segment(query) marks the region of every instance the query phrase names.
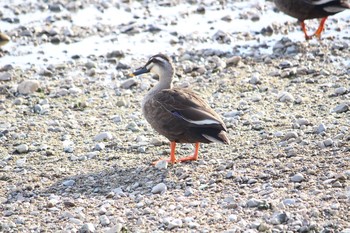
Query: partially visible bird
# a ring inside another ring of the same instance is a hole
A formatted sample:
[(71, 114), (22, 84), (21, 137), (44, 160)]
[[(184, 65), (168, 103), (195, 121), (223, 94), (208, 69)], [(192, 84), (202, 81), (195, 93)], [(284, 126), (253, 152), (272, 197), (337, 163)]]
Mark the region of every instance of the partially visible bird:
[[(157, 74), (159, 78), (159, 82), (152, 88), (144, 98), (142, 102), (142, 112), (146, 119), (157, 132), (169, 139), (171, 143), (170, 159), (162, 159), (172, 163), (194, 160), (198, 160), (198, 152), (200, 143), (220, 142), (225, 144), (229, 144), (229, 140), (226, 133), (227, 129), (224, 123), (218, 114), (201, 98), (191, 90), (183, 88), (172, 88), (172, 81), (175, 71), (173, 64), (168, 56), (162, 54), (158, 54), (151, 57), (143, 67), (137, 69), (132, 75), (139, 75), (150, 72)], [(184, 158), (176, 159), (175, 151), (176, 143), (195, 143), (195, 150), (193, 155)]]
[[(278, 9), (288, 15), (298, 19), (301, 23), (302, 29), (305, 35), (305, 39), (308, 40), (315, 36), (319, 39), (321, 38), (321, 34), (324, 28), (325, 22), (328, 16), (336, 14), (350, 8), (350, 4), (349, 4), (348, 0), (274, 0), (275, 3)], [(306, 27), (304, 21), (310, 19), (314, 19), (317, 18), (321, 18), (321, 20), (318, 28), (314, 34), (310, 36), (307, 33)]]

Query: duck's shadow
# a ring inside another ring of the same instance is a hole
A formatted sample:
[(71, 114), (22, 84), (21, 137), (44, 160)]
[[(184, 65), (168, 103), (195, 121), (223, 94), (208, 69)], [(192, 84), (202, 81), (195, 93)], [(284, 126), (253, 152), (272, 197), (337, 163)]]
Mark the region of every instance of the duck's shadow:
[(119, 167), (113, 167), (93, 173), (88, 173), (65, 177), (59, 180), (52, 185), (40, 191), (40, 194), (45, 196), (53, 194), (60, 196), (76, 198), (80, 196), (92, 197), (95, 196), (112, 196), (121, 191), (130, 193), (141, 194), (151, 194), (151, 189), (157, 184), (162, 182), (167, 183), (168, 188), (177, 185), (174, 179), (168, 178), (172, 176), (172, 171), (166, 169), (160, 170), (150, 165), (143, 165), (141, 166), (125, 168)]

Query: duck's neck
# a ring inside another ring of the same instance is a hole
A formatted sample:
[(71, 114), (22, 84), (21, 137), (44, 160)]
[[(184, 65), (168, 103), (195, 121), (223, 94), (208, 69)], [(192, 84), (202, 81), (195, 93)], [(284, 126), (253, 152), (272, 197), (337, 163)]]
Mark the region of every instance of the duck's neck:
[(150, 90), (146, 95), (143, 100), (142, 103), (142, 107), (143, 107), (145, 103), (151, 99), (155, 95), (161, 91), (165, 89), (171, 89), (172, 87), (172, 78), (174, 74), (174, 72), (169, 73), (169, 72), (167, 73), (160, 73), (158, 74), (159, 78), (159, 82), (152, 88)]

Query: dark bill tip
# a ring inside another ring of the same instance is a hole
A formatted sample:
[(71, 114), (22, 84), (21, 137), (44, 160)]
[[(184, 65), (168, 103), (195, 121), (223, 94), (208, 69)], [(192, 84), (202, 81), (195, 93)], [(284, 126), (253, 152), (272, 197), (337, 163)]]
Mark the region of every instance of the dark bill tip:
[(150, 72), (146, 67), (142, 67), (140, 68), (139, 68), (131, 74), (135, 75), (133, 76), (135, 76), (146, 73)]

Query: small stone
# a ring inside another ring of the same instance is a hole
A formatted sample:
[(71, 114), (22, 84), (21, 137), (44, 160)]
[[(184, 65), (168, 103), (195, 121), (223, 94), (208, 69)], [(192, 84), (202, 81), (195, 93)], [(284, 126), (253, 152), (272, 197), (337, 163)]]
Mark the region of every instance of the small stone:
[(160, 183), (158, 184), (152, 188), (151, 192), (154, 194), (160, 194), (158, 193), (162, 194), (165, 193), (166, 189), (167, 191), (167, 187), (164, 183)]
[(241, 61), (241, 57), (239, 56), (234, 56), (232, 57), (227, 59), (226, 61), (226, 65), (227, 67), (232, 66), (237, 66), (240, 61)]
[(286, 141), (292, 138), (298, 138), (298, 136), (297, 132), (293, 131), (287, 133), (286, 134), (283, 139), (283, 141)]
[(74, 180), (66, 180), (61, 183), (65, 186), (72, 186), (76, 183), (75, 182)]
[[(110, 227), (109, 229), (104, 232), (105, 233), (118, 233), (122, 232), (123, 228), (123, 225), (118, 223), (118, 224), (115, 225)], [(125, 232), (127, 232), (126, 230)]]
[(168, 229), (171, 230), (175, 228), (182, 227), (183, 224), (181, 219), (174, 219), (174, 220), (169, 222)]
[(99, 217), (100, 223), (102, 226), (106, 226), (110, 224), (110, 222), (109, 218), (105, 215), (102, 215)]
[(278, 100), (281, 102), (292, 102), (294, 101), (294, 97), (289, 93), (287, 92), (283, 92), (278, 95)]
[(18, 145), (15, 149), (18, 153), (22, 154), (23, 153), (27, 153), (29, 149), (29, 147), (25, 144), (20, 144), (22, 145)]
[(332, 111), (332, 112), (339, 113), (347, 112), (349, 109), (349, 108), (348, 104), (344, 103), (341, 104), (335, 107)]
[(315, 130), (316, 133), (319, 134), (320, 134), (326, 131), (328, 129), (326, 127), (322, 122)]
[(120, 87), (124, 89), (130, 89), (131, 87), (136, 85), (137, 83), (137, 82), (134, 78), (130, 78), (126, 80), (122, 83), (121, 83)]
[(103, 132), (95, 136), (93, 140), (96, 141), (100, 141), (109, 140), (113, 139), (113, 135), (109, 132)]
[(124, 52), (120, 50), (117, 50), (107, 53), (106, 57), (109, 58), (121, 58), (125, 56)]
[(167, 169), (168, 163), (166, 160), (162, 160), (158, 161), (155, 165), (156, 168), (161, 169)]
[(194, 191), (193, 190), (191, 187), (186, 187), (184, 195), (186, 196), (190, 196), (193, 195)]
[(250, 199), (249, 199), (246, 204), (247, 206), (251, 208), (256, 207), (257, 207), (263, 203), (261, 200), (258, 200), (254, 198)]
[(261, 84), (260, 77), (261, 76), (257, 73), (256, 73), (252, 75), (249, 81), (249, 83), (254, 84), (252, 85)]
[(94, 225), (91, 223), (86, 223), (79, 229), (79, 233), (92, 233), (96, 231)]
[(238, 218), (238, 216), (234, 214), (230, 214), (228, 217), (228, 220), (232, 222), (237, 222)]
[(85, 67), (88, 69), (97, 68), (97, 64), (95, 62), (89, 61), (85, 63)]
[(1, 72), (0, 75), (0, 81), (10, 81), (12, 79), (12, 75), (10, 73), (6, 72)]
[(328, 147), (332, 146), (334, 142), (333, 141), (331, 138), (327, 138), (327, 139), (323, 141), (323, 144), (327, 147)]
[(25, 80), (18, 85), (17, 89), (18, 93), (25, 95), (34, 93), (35, 92), (40, 88), (40, 82), (36, 80)]
[(336, 95), (343, 95), (347, 93), (347, 89), (344, 87), (338, 87), (340, 88), (336, 88), (334, 92), (335, 92)]
[(291, 177), (291, 181), (294, 182), (300, 182), (304, 180), (305, 179), (303, 175), (300, 173), (299, 173), (295, 174), (295, 175)]
[(292, 67), (292, 63), (289, 61), (282, 61), (279, 65), (280, 68), (283, 69)]
[(94, 148), (95, 151), (100, 151), (105, 149), (105, 144), (102, 142), (98, 143), (97, 143)]
[(35, 106), (34, 104), (34, 112), (38, 114), (41, 114), (43, 112), (43, 108), (40, 104), (36, 104)]
[(281, 213), (277, 212), (276, 214), (275, 212), (270, 220), (270, 222), (274, 225), (278, 225), (284, 223), (288, 220), (287, 214), (283, 212), (284, 213)]
[(70, 140), (64, 140), (63, 143), (63, 151), (67, 153), (72, 153), (74, 150), (74, 142)]
[(287, 206), (292, 205), (294, 205), (296, 203), (295, 199), (288, 198), (283, 200), (283, 204)]
[(23, 167), (24, 166), (26, 162), (26, 158), (21, 158), (23, 159), (18, 159), (16, 162), (16, 166), (19, 167)]

